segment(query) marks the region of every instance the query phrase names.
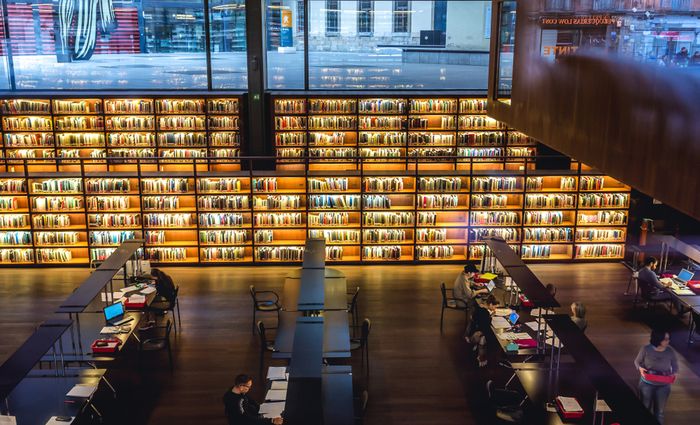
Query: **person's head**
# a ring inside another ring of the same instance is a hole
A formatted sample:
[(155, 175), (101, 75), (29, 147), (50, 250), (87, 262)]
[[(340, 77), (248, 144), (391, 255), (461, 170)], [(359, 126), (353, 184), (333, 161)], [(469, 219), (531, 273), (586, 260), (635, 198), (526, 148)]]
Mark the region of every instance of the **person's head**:
[(479, 271), (473, 263), (468, 263), (468, 264), (464, 266), (463, 273), (469, 276), (471, 276), (477, 273)]
[(686, 47), (682, 47), (681, 49), (681, 53), (687, 53), (687, 51), (688, 51)]
[(239, 394), (245, 394), (249, 391), (252, 386), (253, 382), (252, 377), (246, 374), (240, 374), (235, 377), (233, 391)]
[(658, 348), (666, 348), (670, 343), (670, 335), (666, 329), (656, 328), (651, 331), (650, 340), (650, 344)]
[(573, 316), (577, 318), (581, 318), (581, 319), (585, 318), (586, 310), (584, 304), (580, 302), (573, 302), (571, 305), (571, 311)]
[(658, 261), (655, 257), (649, 257), (644, 260), (644, 265), (652, 270), (653, 270), (657, 267)]
[(485, 305), (488, 310), (492, 312), (494, 312), (500, 303), (498, 301), (494, 295), (490, 295), (486, 298), (485, 303)]

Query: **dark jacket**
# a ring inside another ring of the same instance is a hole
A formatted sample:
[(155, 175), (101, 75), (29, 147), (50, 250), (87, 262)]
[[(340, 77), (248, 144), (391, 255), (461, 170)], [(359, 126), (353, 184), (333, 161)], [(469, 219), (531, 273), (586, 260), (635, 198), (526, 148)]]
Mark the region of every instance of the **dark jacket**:
[(229, 425), (264, 425), (272, 424), (272, 420), (259, 415), (259, 405), (245, 394), (237, 394), (232, 392), (232, 387), (223, 395), (223, 401), (225, 408), (225, 412)]
[(488, 335), (492, 332), (490, 331), (491, 325), (491, 315), (488, 309), (484, 308), (480, 306), (477, 306), (474, 311), (472, 319), (470, 328), (469, 335), (471, 335), (480, 330), (484, 335)]
[(650, 295), (656, 295), (664, 293), (664, 286), (660, 281), (655, 273), (647, 267), (642, 267), (638, 272), (638, 283), (642, 291)]

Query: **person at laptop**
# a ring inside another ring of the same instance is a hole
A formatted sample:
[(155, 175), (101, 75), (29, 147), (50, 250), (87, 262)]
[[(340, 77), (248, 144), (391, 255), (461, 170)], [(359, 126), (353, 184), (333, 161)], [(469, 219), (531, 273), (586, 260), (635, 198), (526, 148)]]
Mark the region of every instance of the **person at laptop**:
[(225, 412), (229, 425), (261, 425), (266, 424), (281, 425), (283, 421), (282, 417), (272, 418), (263, 418), (259, 413), (259, 405), (255, 401), (248, 397), (248, 393), (252, 387), (253, 383), (252, 377), (245, 374), (238, 374), (234, 381), (234, 386), (227, 390), (223, 397)]
[(483, 303), (483, 306), (477, 304), (468, 331), (468, 336), (467, 341), (474, 344), (473, 350), (477, 352), (477, 360), (479, 368), (487, 365), (487, 339), (486, 335), (492, 335), (491, 330), (491, 319), (497, 308), (499, 303), (494, 295), (489, 295)]
[(644, 260), (644, 265), (638, 272), (638, 283), (641, 291), (647, 295), (651, 300), (658, 301), (671, 300), (672, 296), (664, 289), (671, 286), (671, 283), (667, 283), (661, 282), (655, 272), (658, 262), (655, 257), (649, 257)]
[(463, 307), (474, 308), (474, 298), (480, 295), (489, 293), (488, 288), (483, 287), (483, 285), (478, 284), (473, 280), (476, 278), (478, 270), (474, 264), (470, 263), (469, 262), (455, 280), (453, 290), (453, 296), (456, 300), (458, 306)]

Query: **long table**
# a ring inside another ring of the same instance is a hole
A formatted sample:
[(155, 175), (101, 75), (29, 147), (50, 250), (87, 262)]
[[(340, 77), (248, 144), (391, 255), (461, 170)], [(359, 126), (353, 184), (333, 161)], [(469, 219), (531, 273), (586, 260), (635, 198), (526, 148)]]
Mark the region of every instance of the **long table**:
[[(351, 357), (350, 348), (350, 339), (348, 315), (346, 311), (323, 311), (322, 336), (322, 358), (347, 358)], [(298, 319), (303, 317), (301, 312), (294, 312), (282, 311), (280, 314), (280, 319), (275, 340), (273, 358), (282, 359), (292, 359), (292, 355), (295, 348), (295, 336), (298, 326)], [(313, 317), (308, 319), (317, 319)]]
[(332, 269), (298, 269), (287, 275), (284, 285), (282, 301), (282, 308), (287, 311), (309, 311), (332, 310), (347, 310), (347, 286), (345, 276), (342, 272)]

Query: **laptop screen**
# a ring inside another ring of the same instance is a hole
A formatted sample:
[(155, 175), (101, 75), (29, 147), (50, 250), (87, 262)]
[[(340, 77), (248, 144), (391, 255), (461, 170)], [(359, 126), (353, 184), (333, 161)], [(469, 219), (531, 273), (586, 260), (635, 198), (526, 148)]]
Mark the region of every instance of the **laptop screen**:
[(104, 308), (103, 311), (104, 311), (105, 319), (108, 321), (112, 320), (124, 314), (124, 307), (121, 302), (117, 302)]
[(519, 315), (514, 311), (509, 315), (508, 320), (509, 320), (511, 324), (515, 325), (518, 319), (519, 319)]
[(686, 269), (682, 269), (679, 273), (677, 278), (685, 282), (690, 281), (693, 277), (694, 275), (695, 274)]
[(493, 281), (491, 279), (487, 284), (486, 286), (489, 292), (493, 291), (493, 290), (495, 287), (495, 285)]

